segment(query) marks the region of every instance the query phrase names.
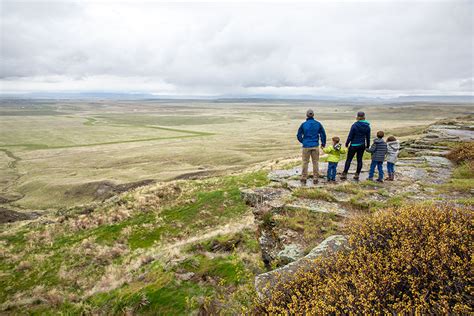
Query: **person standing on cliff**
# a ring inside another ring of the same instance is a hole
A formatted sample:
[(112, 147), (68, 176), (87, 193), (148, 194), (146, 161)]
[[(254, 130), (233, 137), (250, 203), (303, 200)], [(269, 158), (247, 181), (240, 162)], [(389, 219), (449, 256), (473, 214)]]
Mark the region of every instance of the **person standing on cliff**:
[(318, 121), (314, 119), (314, 111), (310, 109), (306, 111), (306, 121), (301, 124), (298, 130), (297, 137), (298, 141), (302, 144), (302, 170), (301, 181), (302, 185), (306, 185), (308, 174), (308, 168), (310, 157), (313, 165), (313, 184), (317, 184), (319, 175), (319, 146), (321, 140), (321, 148), (326, 147), (326, 134), (323, 125)]
[(371, 132), (370, 123), (366, 120), (364, 112), (357, 112), (357, 120), (352, 126), (346, 141), (345, 146), (349, 148), (345, 165), (343, 173), (341, 175), (341, 180), (347, 180), (347, 174), (351, 165), (351, 163), (355, 155), (357, 156), (357, 167), (356, 172), (354, 176), (354, 180), (358, 181), (359, 177), (363, 164), (363, 156), (366, 148), (370, 148), (370, 134)]

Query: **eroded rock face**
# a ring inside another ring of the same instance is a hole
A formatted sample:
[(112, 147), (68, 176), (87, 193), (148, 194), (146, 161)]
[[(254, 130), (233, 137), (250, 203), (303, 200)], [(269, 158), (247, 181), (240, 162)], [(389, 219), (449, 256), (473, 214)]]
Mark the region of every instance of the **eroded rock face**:
[(445, 157), (449, 152), (449, 147), (445, 145), (445, 143), (452, 142), (463, 142), (474, 141), (474, 130), (470, 121), (452, 120), (432, 125), (425, 131), (425, 135), (421, 139), (410, 141), (400, 143), (403, 151), (411, 155), (418, 156), (434, 156)]
[(255, 286), (257, 293), (260, 298), (264, 298), (269, 296), (273, 287), (279, 282), (289, 281), (295, 272), (301, 269), (303, 270), (308, 269), (310, 261), (318, 257), (330, 254), (342, 249), (347, 249), (348, 245), (346, 237), (339, 235), (334, 235), (327, 238), (316, 247), (306, 256), (288, 264), (287, 265), (269, 272), (258, 275), (255, 280)]
[(12, 210), (2, 207), (0, 207), (0, 224), (6, 223), (10, 223), (18, 221), (34, 219), (41, 215), (40, 214), (35, 212), (20, 212)]

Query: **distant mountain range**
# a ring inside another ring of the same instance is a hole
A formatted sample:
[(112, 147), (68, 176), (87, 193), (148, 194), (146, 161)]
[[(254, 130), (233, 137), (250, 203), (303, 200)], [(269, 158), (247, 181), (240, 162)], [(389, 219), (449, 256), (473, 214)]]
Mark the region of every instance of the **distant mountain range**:
[(65, 99), (84, 100), (91, 99), (98, 100), (102, 99), (107, 100), (211, 100), (219, 102), (227, 102), (231, 101), (238, 102), (255, 102), (269, 100), (288, 100), (311, 101), (355, 102), (398, 103), (416, 102), (469, 103), (474, 103), (474, 95), (410, 95), (394, 97), (374, 97), (354, 96), (350, 97), (332, 96), (294, 95), (290, 96), (278, 95), (243, 95), (196, 96), (158, 95), (146, 93), (99, 92), (37, 92), (35, 93), (13, 94), (0, 94), (0, 99)]

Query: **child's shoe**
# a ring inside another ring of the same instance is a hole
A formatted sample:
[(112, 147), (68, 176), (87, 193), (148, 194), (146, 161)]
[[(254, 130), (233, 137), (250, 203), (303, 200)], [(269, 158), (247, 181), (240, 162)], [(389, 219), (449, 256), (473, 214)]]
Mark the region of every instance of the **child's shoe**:
[(380, 183), (383, 183), (385, 181), (382, 179), (377, 179), (376, 181)]
[(396, 174), (392, 173), (390, 175), (389, 181), (394, 181), (394, 175)]
[(313, 184), (315, 185), (319, 183), (319, 180), (316, 178), (313, 179)]
[(373, 178), (367, 178), (367, 181), (374, 181)]

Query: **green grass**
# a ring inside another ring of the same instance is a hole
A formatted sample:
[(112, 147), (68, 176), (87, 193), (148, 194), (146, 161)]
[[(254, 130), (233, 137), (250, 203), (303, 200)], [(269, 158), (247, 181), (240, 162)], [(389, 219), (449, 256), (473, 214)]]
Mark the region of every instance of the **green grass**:
[(470, 179), (474, 178), (474, 171), (470, 166), (468, 163), (462, 163), (462, 164), (458, 166), (454, 169), (452, 177), (456, 179)]
[(454, 169), (452, 179), (447, 183), (436, 186), (440, 191), (445, 192), (453, 192), (453, 191), (465, 193), (471, 193), (474, 189), (474, 172), (472, 168), (466, 163), (462, 163)]
[(231, 284), (236, 285), (245, 281), (244, 277), (244, 270), (245, 268), (243, 263), (237, 256), (233, 254), (221, 257), (210, 258), (203, 254), (197, 254), (187, 259), (178, 265), (177, 269), (195, 273), (196, 277), (200, 279), (207, 277), (215, 278), (219, 282), (229, 285)]
[(300, 210), (296, 210), (286, 211), (273, 217), (274, 225), (284, 230), (289, 229), (298, 233), (308, 245), (308, 250), (312, 249), (316, 245), (325, 238), (338, 232), (339, 226), (335, 223), (341, 220), (334, 214), (318, 213), (302, 209)]
[(362, 189), (361, 189), (359, 185), (354, 183), (342, 183), (344, 184), (340, 184), (332, 188), (332, 190), (339, 192), (341, 192), (351, 194), (356, 194), (360, 193)]
[(474, 197), (469, 198), (457, 199), (456, 202), (463, 205), (472, 206), (474, 205)]
[(160, 263), (153, 263), (145, 275), (145, 280), (125, 285), (118, 289), (109, 292), (97, 294), (92, 297), (86, 302), (89, 307), (99, 311), (109, 311), (113, 314), (122, 314), (128, 310), (137, 313), (147, 315), (161, 314), (178, 315), (190, 312), (188, 304), (189, 300), (193, 297), (201, 297), (207, 295), (213, 291), (209, 286), (202, 286), (192, 282), (180, 282), (174, 281), (173, 272), (165, 271)]
[(146, 125), (176, 126), (199, 125), (222, 124), (239, 121), (239, 119), (224, 117), (213, 116), (197, 115), (165, 115), (143, 114), (128, 114), (126, 115), (101, 115), (96, 117), (101, 118), (113, 123), (127, 124)]
[(260, 247), (258, 242), (255, 238), (255, 234), (253, 230), (247, 229), (240, 232), (231, 234), (219, 235), (213, 238), (211, 238), (202, 242), (193, 244), (187, 247), (185, 251), (192, 253), (198, 253), (202, 251), (215, 252), (220, 252), (239, 251), (237, 252), (244, 251), (250, 253), (258, 253)]
[(299, 188), (294, 191), (293, 192), (293, 196), (301, 198), (305, 198), (319, 200), (323, 200), (331, 202), (335, 202), (336, 198), (329, 193), (328, 191), (320, 189), (312, 188)]

